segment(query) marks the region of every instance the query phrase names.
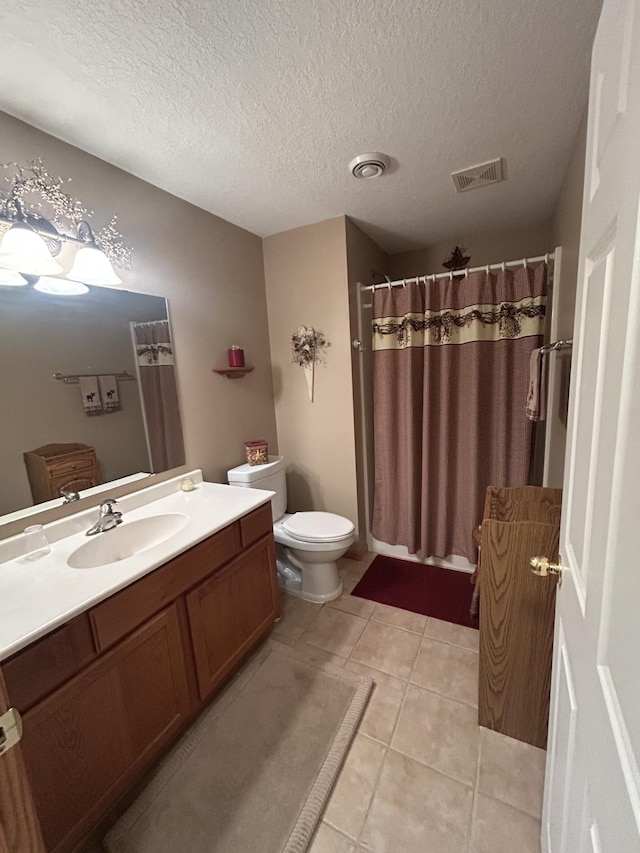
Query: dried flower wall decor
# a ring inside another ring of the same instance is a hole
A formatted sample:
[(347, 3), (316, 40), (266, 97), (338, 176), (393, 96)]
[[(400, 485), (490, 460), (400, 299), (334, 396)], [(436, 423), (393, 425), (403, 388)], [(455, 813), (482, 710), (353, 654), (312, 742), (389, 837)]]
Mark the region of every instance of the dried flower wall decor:
[(324, 351), (329, 345), (322, 332), (311, 327), (299, 326), (296, 333), (292, 334), (292, 362), (304, 368), (309, 398), (313, 403), (314, 393), (314, 373), (315, 363), (324, 361)]

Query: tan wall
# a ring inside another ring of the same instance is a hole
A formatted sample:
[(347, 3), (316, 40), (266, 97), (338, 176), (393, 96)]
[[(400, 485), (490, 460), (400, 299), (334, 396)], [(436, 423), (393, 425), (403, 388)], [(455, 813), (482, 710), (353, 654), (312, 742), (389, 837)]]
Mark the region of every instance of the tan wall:
[[(578, 131), (569, 163), (551, 222), (551, 239), (553, 246), (562, 246), (562, 258), (561, 275), (558, 282), (559, 288), (557, 294), (558, 304), (556, 315), (558, 339), (572, 338), (573, 334), (582, 209), (586, 145), (587, 115), (586, 111)], [(562, 487), (564, 467), (566, 436), (566, 421), (564, 417), (568, 403), (568, 392), (570, 365), (570, 354), (550, 357), (550, 369), (556, 372), (556, 400), (551, 402), (551, 411), (560, 412), (561, 416), (554, 419), (552, 424), (547, 425), (553, 437), (548, 448), (548, 475), (546, 484), (552, 487)]]
[(550, 251), (549, 230), (549, 222), (542, 222), (520, 230), (484, 233), (468, 236), (453, 235), (450, 240), (433, 245), (424, 250), (398, 254), (390, 256), (388, 273), (394, 279), (419, 275), (424, 275), (447, 271), (441, 264), (452, 252), (456, 244), (466, 249), (466, 254), (471, 256), (470, 266), (479, 266), (492, 263), (542, 255)]
[[(359, 284), (369, 284), (380, 280), (379, 273), (388, 270), (389, 259), (387, 254), (351, 220), (347, 217), (346, 226), (349, 301), (351, 322), (351, 339), (360, 338), (364, 349), (360, 354), (355, 348), (351, 351), (356, 452), (357, 487), (359, 517), (359, 526), (362, 542), (368, 529), (367, 509), (370, 515), (373, 501), (374, 471), (372, 364), (371, 341), (371, 309), (362, 307), (362, 324), (360, 330), (358, 324), (358, 305), (357, 292)], [(362, 296), (362, 305), (371, 304), (371, 293), (365, 292)]]
[[(345, 216), (269, 236), (263, 241), (273, 380), (279, 449), (288, 461), (289, 511), (316, 510), (334, 512), (358, 523), (358, 513), (349, 313)], [(311, 326), (322, 331), (330, 344), (326, 352), (326, 364), (315, 367), (315, 402), (308, 399), (303, 369), (292, 362), (291, 337), (300, 325)]]
[[(41, 156), (50, 173), (72, 179), (71, 192), (96, 214), (93, 219), (98, 226), (107, 225), (112, 213), (118, 213), (118, 226), (134, 250), (132, 270), (122, 272), (125, 288), (168, 297), (174, 340), (187, 463), (202, 468), (207, 478), (224, 482), (227, 468), (244, 461), (244, 440), (265, 437), (273, 449), (277, 449), (261, 241), (258, 237), (6, 115), (0, 113), (0, 162), (17, 161), (22, 163)], [(226, 363), (226, 350), (231, 343), (244, 347), (248, 364), (255, 365), (255, 371), (241, 380), (232, 381), (210, 372), (213, 365)], [(3, 371), (10, 370), (12, 365), (3, 365)]]

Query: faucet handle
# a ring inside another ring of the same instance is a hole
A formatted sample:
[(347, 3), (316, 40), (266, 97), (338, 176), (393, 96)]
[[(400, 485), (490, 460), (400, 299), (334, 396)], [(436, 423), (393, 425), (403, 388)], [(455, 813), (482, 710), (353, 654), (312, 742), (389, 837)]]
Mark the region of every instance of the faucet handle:
[(106, 498), (100, 503), (100, 507), (103, 508), (107, 508), (110, 512), (112, 508), (117, 502), (117, 500), (112, 498)]

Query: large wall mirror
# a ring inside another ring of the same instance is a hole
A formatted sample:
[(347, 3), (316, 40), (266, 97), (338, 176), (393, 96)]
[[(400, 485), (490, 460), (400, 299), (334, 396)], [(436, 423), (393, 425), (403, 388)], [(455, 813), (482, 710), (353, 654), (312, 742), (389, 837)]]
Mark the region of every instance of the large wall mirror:
[[(95, 287), (82, 296), (56, 296), (39, 292), (30, 286), (0, 288), (0, 524), (13, 520), (17, 511), (33, 506), (35, 511), (53, 504), (43, 502), (26, 463), (25, 454), (49, 445), (83, 445), (94, 450), (103, 484), (136, 474), (158, 473), (184, 463), (184, 451), (175, 384), (167, 302), (164, 298), (119, 290)], [(99, 409), (87, 407), (77, 376), (108, 377), (100, 384)], [(67, 469), (63, 466), (53, 471), (56, 489)], [(110, 376), (116, 376), (116, 393), (107, 399)], [(55, 373), (69, 378), (56, 380)]]

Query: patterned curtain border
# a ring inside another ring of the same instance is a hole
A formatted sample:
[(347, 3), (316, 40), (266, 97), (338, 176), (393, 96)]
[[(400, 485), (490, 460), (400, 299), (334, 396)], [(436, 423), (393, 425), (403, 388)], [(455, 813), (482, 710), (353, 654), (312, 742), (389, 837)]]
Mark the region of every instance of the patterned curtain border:
[(158, 366), (173, 365), (174, 363), (172, 344), (169, 342), (165, 343), (144, 343), (136, 345), (136, 349), (138, 365), (143, 366)]
[(509, 339), (542, 334), (546, 308), (544, 295), (534, 298), (528, 297), (518, 302), (504, 302), (499, 305), (473, 305), (459, 311), (444, 310), (439, 312), (409, 313), (400, 317), (373, 318), (372, 325), (374, 349), (394, 349), (412, 346), (439, 345), (453, 343), (465, 343), (473, 341)]

